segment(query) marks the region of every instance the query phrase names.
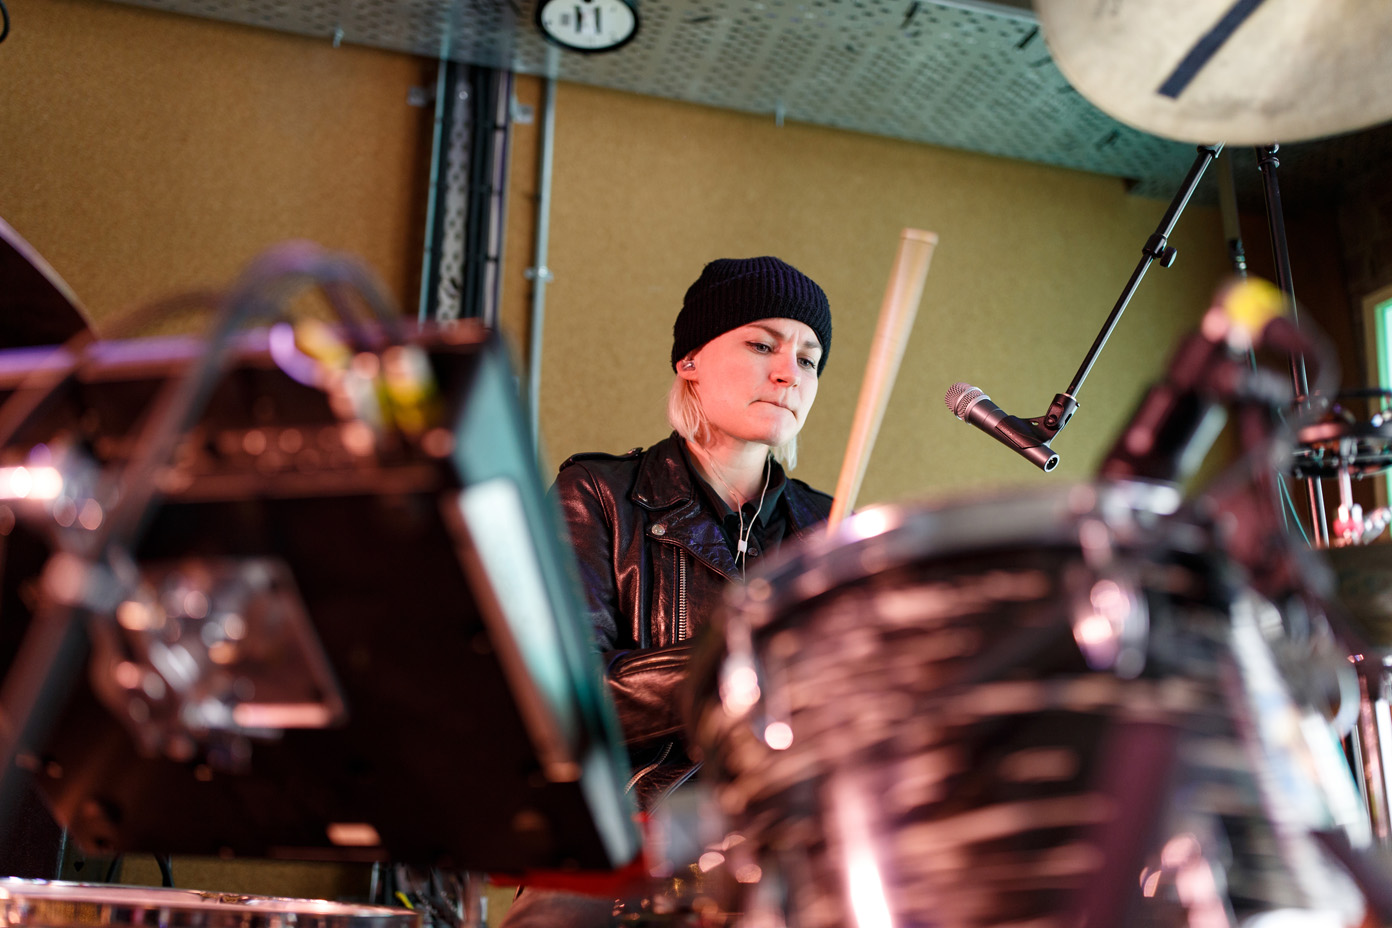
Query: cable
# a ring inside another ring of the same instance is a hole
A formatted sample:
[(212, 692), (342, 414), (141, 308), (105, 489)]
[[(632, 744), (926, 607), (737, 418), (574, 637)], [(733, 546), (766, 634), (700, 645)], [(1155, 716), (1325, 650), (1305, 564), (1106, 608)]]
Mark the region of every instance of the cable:
[(105, 872), (103, 882), (108, 884), (113, 882), (119, 874), (122, 861), (122, 855), (116, 854), (110, 862)]
[(10, 30), (10, 18), (6, 7), (2, 0), (0, 0), (0, 42), (3, 42), (9, 34)]
[(161, 874), (162, 886), (171, 888), (175, 886), (172, 871), (172, 859), (171, 855), (165, 854), (154, 854), (155, 858)]
[(758, 505), (752, 517), (747, 532), (744, 526), (744, 508), (742, 504), (739, 508), (740, 527), (737, 539), (736, 561), (742, 577), (747, 567), (749, 541), (762, 508), (771, 474), (771, 458), (766, 457), (765, 464), (765, 476), (759, 499)]
[(1288, 527), (1292, 523), (1296, 526), (1304, 543), (1308, 546), (1310, 542), (1307, 534), (1300, 519), (1291, 495), (1286, 484), (1286, 477), (1283, 473), (1279, 478), (1279, 488), (1284, 504), (1282, 511), (1283, 519)]

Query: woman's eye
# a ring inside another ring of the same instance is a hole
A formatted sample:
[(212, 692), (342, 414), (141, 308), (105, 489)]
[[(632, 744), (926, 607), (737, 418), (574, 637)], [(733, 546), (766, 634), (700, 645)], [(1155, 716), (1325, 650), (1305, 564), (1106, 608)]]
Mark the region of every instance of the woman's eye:
[(770, 346), (764, 343), (754, 342), (749, 342), (748, 344), (751, 349), (762, 353), (766, 353), (772, 350)]
[(815, 369), (816, 363), (812, 358), (801, 358), (799, 361), (800, 365), (807, 369)]

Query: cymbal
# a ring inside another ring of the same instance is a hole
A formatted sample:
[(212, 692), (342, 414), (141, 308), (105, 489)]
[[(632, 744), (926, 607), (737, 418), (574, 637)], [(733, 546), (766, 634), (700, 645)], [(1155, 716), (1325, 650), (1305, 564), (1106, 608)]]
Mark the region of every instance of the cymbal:
[(1160, 137), (1197, 143), (1262, 144), (1308, 140), (1364, 128), (1392, 118), (1392, 3), (1354, 0), (1034, 0), (1042, 30), (1059, 69), (1080, 94), (1115, 119)]
[(90, 327), (87, 316), (71, 289), (30, 244), (2, 219), (0, 219), (0, 349), (59, 344)]

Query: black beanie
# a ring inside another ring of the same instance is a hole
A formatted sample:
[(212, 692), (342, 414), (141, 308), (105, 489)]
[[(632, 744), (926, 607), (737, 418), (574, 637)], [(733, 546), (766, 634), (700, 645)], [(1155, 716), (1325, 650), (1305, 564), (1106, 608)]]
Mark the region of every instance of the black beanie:
[(806, 324), (813, 330), (823, 350), (817, 368), (820, 377), (830, 351), (832, 328), (828, 299), (820, 287), (797, 269), (777, 258), (765, 256), (743, 259), (718, 259), (706, 265), (697, 281), (689, 288), (675, 323), (671, 362), (674, 369), (679, 361), (711, 340), (731, 330), (764, 318), (789, 318)]

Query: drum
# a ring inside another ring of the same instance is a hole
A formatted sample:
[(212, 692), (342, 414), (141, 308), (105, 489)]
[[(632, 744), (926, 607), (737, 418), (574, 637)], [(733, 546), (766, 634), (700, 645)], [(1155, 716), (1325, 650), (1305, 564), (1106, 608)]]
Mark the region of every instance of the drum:
[(422, 928), (419, 914), (410, 910), (375, 906), (341, 904), (327, 901), (256, 896), (166, 888), (153, 888), (9, 879), (0, 879), (0, 925), (39, 928), (232, 928)]
[[(1364, 899), (1311, 833), (1343, 830), (1357, 842), (1358, 798), (1335, 736), (1317, 713), (1294, 702), (1277, 660), (1281, 615), (1243, 586), (1215, 527), (1178, 515), (1179, 495), (1170, 487), (1112, 483), (913, 508), (884, 507), (860, 512), (830, 536), (786, 553), (730, 593), (714, 645), (694, 662), (689, 725), (729, 832), (725, 840), (737, 889), (721, 906), (757, 913), (751, 922), (804, 928), (1023, 925), (1224, 925), (1269, 913), (1298, 914), (1306, 924), (1351, 925), (1362, 917)], [(721, 863), (708, 851), (701, 866)]]

